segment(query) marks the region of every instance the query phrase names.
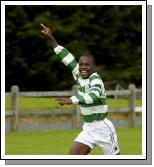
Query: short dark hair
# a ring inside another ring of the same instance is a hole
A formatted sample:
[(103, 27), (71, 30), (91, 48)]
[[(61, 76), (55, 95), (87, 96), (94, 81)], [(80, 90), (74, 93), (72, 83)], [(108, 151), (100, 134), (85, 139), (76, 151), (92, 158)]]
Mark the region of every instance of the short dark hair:
[(95, 58), (92, 54), (88, 53), (84, 53), (86, 54), (82, 54), (80, 57), (84, 56), (85, 57), (89, 57), (96, 66), (96, 59)]

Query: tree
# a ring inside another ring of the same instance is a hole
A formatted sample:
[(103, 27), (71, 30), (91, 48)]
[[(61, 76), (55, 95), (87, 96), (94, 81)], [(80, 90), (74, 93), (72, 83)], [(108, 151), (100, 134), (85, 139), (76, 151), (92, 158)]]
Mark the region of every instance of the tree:
[(61, 6), (63, 5), (53, 6), (48, 5), (42, 6), (38, 5), (34, 6), (28, 5), (10, 5), (6, 6), (5, 25), (6, 40), (5, 42), (6, 56), (5, 60), (6, 66), (6, 91), (10, 90), (11, 85), (18, 84), (21, 90), (45, 90), (66, 89), (70, 89), (74, 82), (71, 73), (59, 61), (52, 49), (50, 49), (50, 45), (40, 33), (40, 23), (50, 26), (52, 29), (55, 37), (60, 44), (64, 46), (74, 54), (77, 60), (82, 53), (89, 52), (93, 54), (96, 58), (96, 61), (100, 70), (98, 71), (102, 76), (107, 88), (111, 88), (115, 86), (115, 84), (119, 83), (127, 87), (130, 81), (135, 83), (137, 86), (141, 86), (142, 75), (142, 6), (128, 5), (115, 5), (85, 6), (75, 5)]

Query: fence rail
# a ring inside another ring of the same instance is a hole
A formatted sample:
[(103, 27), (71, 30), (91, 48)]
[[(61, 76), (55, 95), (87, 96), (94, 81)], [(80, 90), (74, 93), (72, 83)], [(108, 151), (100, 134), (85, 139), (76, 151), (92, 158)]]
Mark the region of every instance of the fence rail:
[[(68, 90), (69, 91), (45, 91), (41, 92), (43, 91), (38, 92), (40, 91), (37, 92), (33, 91), (27, 92), (19, 92), (19, 95), (25, 97), (23, 96), (28, 97), (68, 97), (72, 96), (73, 92)], [(113, 95), (122, 96), (128, 96), (130, 95), (130, 91), (128, 90), (117, 90), (119, 91), (111, 90), (107, 90), (106, 93), (107, 96), (115, 96)], [(11, 94), (11, 92), (7, 92), (6, 91), (5, 96), (10, 96)], [(142, 92), (139, 90), (137, 90), (137, 92)]]
[[(15, 85), (11, 87), (11, 92), (7, 92), (6, 91), (5, 96), (10, 96), (11, 98), (11, 112), (4, 112), (6, 113), (5, 116), (7, 117), (11, 117), (11, 129), (12, 131), (17, 130), (17, 129), (19, 122), (19, 116), (34, 115), (48, 115), (67, 114), (74, 114), (75, 118), (75, 128), (79, 128), (80, 126), (80, 113), (79, 106), (77, 105), (73, 105), (73, 108), (71, 109), (64, 110), (56, 109), (48, 111), (47, 110), (42, 112), (43, 111), (25, 111), (19, 112), (19, 97), (55, 97), (53, 98), (60, 97), (69, 97), (77, 94), (77, 87), (75, 86), (72, 87), (72, 90), (68, 91), (53, 91), (33, 92), (20, 92), (18, 86)], [(126, 108), (112, 108), (108, 111), (111, 112), (123, 112), (128, 113), (128, 120), (129, 126), (133, 127), (135, 124), (135, 112), (140, 112), (142, 108), (141, 107), (137, 108), (136, 109), (135, 102), (135, 101), (138, 95), (140, 98), (142, 95), (142, 90), (136, 88), (134, 84), (130, 84), (127, 90), (107, 90), (106, 93), (107, 96), (112, 96), (117, 98), (119, 95), (119, 97), (123, 97), (123, 96), (128, 98), (128, 107)]]
[[(40, 91), (41, 92), (37, 91), (39, 92), (32, 91), (30, 92), (22, 92), (18, 93), (21, 95), (19, 96), (32, 97), (64, 97), (62, 96), (67, 97), (73, 96), (72, 95), (72, 91), (42, 91), (44, 92)], [(4, 95), (6, 96), (10, 96), (12, 94), (8, 92)]]

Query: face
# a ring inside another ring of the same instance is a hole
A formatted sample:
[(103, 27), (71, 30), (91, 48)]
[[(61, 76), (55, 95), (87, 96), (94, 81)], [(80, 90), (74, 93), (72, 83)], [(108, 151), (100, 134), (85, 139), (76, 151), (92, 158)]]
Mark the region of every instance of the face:
[(89, 77), (94, 71), (95, 65), (93, 61), (90, 57), (85, 56), (81, 56), (79, 60), (79, 71), (82, 78), (85, 79)]

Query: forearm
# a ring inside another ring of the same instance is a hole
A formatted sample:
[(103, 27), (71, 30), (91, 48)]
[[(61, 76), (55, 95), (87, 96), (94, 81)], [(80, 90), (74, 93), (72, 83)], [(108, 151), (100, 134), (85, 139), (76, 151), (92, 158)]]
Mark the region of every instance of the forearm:
[(59, 44), (58, 43), (54, 38), (52, 35), (49, 39), (50, 45), (51, 43), (52, 48), (56, 48)]
[(82, 104), (80, 105), (85, 104), (90, 104), (94, 103), (97, 99), (96, 95), (95, 97), (93, 97), (87, 93), (84, 95), (79, 95), (79, 94), (75, 96), (72, 96), (71, 99), (74, 105), (75, 104)]
[(71, 97), (73, 104), (82, 104), (80, 105), (85, 104), (92, 104), (97, 103), (101, 100), (99, 99), (102, 99), (101, 92), (101, 86), (99, 85), (93, 85), (93, 87), (91, 87), (88, 93), (85, 93), (78, 91), (78, 94), (75, 96), (73, 96)]
[(62, 105), (69, 104), (67, 105), (72, 104), (72, 100), (69, 98), (58, 98), (60, 99), (56, 99), (60, 105)]
[(50, 28), (46, 27), (45, 25), (41, 24), (41, 25), (43, 29), (42, 28), (41, 32), (50, 42), (52, 47), (55, 48), (59, 45), (58, 44), (57, 42), (53, 36)]
[(59, 58), (62, 62), (63, 63), (67, 66), (67, 68), (71, 70), (72, 71), (76, 68), (78, 63), (76, 61), (74, 57), (67, 49), (62, 46), (58, 45), (55, 49), (54, 47), (54, 51), (58, 56)]

